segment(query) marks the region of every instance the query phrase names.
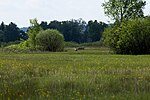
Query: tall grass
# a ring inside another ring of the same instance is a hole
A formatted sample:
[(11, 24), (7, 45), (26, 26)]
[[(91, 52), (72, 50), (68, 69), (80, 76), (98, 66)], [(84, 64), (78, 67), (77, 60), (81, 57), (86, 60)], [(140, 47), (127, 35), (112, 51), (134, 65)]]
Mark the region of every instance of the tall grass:
[(131, 56), (129, 55), (115, 55), (109, 54), (106, 50), (102, 49), (89, 49), (81, 51), (71, 51), (59, 53), (51, 53), (17, 54), (8, 54), (4, 53), (0, 55), (0, 98), (4, 100), (7, 99), (29, 99), (33, 100), (37, 99), (48, 100), (46, 99), (53, 100), (112, 100), (149, 100), (150, 98), (150, 65), (149, 58), (150, 60), (150, 55)]

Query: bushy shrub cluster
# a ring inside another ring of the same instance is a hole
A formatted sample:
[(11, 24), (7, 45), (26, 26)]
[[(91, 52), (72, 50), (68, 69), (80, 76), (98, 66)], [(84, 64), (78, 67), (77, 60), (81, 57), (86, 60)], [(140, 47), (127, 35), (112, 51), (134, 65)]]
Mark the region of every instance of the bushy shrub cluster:
[(38, 34), (37, 35), (35, 39), (36, 39), (36, 43), (39, 48), (45, 51), (55, 51), (53, 52), (58, 51), (63, 51), (64, 47), (64, 38), (62, 34), (58, 31), (53, 29), (47, 29), (49, 30), (42, 31)]
[(51, 29), (50, 29), (43, 31), (43, 30), (38, 33), (37, 34), (35, 37), (35, 41), (34, 39), (35, 43), (33, 47), (33, 45), (30, 38), (29, 39), (18, 44), (16, 44), (10, 45), (4, 48), (5, 51), (18, 53), (21, 52), (25, 52), (40, 51), (52, 51), (54, 52), (59, 51), (63, 51), (64, 49), (64, 38), (63, 36), (59, 31)]
[(103, 33), (104, 44), (105, 44), (110, 47), (118, 54), (146, 54), (150, 53), (150, 22), (149, 18), (144, 18), (146, 19), (141, 18), (143, 19), (136, 19), (125, 22), (118, 26), (115, 26), (105, 30), (104, 35)]
[[(38, 24), (37, 19), (34, 19), (30, 20), (31, 27), (29, 27), (29, 30), (27, 34), (28, 34), (29, 38), (25, 41), (21, 42), (18, 44), (7, 46), (6, 49), (8, 49), (10, 51), (25, 51), (23, 50), (27, 51), (29, 50), (30, 51), (40, 51), (38, 50), (47, 51), (63, 51), (64, 47), (64, 38), (62, 34), (58, 31), (53, 29), (49, 29), (44, 31), (40, 25)], [(0, 33), (0, 37), (2, 37), (1, 35)], [(0, 45), (1, 47), (1, 42)]]

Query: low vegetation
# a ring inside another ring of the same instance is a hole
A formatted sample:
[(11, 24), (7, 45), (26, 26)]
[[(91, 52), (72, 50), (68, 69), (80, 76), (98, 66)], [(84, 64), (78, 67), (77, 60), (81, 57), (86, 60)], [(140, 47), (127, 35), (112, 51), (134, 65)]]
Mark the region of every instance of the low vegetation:
[(150, 99), (150, 94), (149, 96), (150, 88), (150, 61), (149, 63), (150, 55), (145, 56), (141, 55), (137, 56), (125, 55), (115, 55), (109, 53), (108, 49), (104, 48), (96, 49), (84, 49), (86, 50), (76, 51), (69, 49), (68, 52), (43, 53), (21, 54), (6, 54), (5, 52), (1, 52), (0, 59), (0, 98), (5, 99), (24, 99), (24, 100), (28, 99), (32, 100), (39, 99), (45, 100), (49, 99), (54, 100), (72, 100), (70, 99), (77, 100), (114, 100), (112, 99), (119, 100), (127, 99), (130, 100), (146, 100)]

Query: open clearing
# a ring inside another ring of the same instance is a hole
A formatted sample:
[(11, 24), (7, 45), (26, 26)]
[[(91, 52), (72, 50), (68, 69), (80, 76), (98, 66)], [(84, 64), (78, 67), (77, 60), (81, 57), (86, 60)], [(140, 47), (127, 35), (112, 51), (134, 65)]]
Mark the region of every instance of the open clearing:
[(101, 48), (95, 49), (90, 49), (78, 51), (74, 51), (69, 48), (67, 52), (55, 53), (42, 53), (20, 54), (11, 54), (1, 53), (0, 56), (0, 98), (4, 100), (5, 99), (18, 99), (45, 100), (90, 100), (150, 100), (150, 55), (115, 55), (110, 53), (106, 50)]

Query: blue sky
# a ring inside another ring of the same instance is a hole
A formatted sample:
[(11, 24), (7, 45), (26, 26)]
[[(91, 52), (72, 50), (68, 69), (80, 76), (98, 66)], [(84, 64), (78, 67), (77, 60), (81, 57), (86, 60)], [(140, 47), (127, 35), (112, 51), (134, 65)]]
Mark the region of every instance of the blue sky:
[[(102, 6), (101, 8), (101, 4), (106, 0), (0, 0), (0, 22), (4, 21), (6, 25), (7, 24), (10, 24), (8, 23), (12, 22), (16, 23), (19, 27), (30, 26), (29, 19), (37, 18), (39, 22), (42, 21), (48, 21), (56, 20), (60, 21), (65, 20), (76, 19), (83, 18), (83, 20), (87, 21), (92, 20), (96, 20), (106, 22), (111, 21), (109, 18), (104, 15), (104, 12)], [(146, 0), (147, 2), (147, 4), (144, 10), (145, 14), (146, 15), (150, 14), (150, 0)]]

